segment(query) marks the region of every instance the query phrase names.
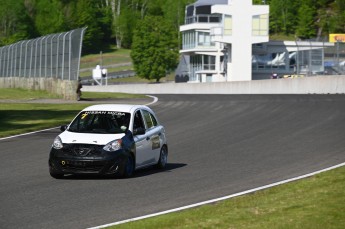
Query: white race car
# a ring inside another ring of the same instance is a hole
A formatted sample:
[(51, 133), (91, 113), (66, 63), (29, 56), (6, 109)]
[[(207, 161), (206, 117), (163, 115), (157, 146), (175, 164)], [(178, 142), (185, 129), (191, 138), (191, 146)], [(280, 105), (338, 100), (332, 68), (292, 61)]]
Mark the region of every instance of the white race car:
[(160, 124), (155, 114), (149, 107), (141, 105), (110, 105), (96, 105), (88, 107), (81, 111), (73, 120), (69, 125), (61, 127), (62, 133), (56, 137), (52, 145), (49, 158), (49, 171), (51, 176), (57, 179), (63, 178), (65, 174), (95, 174), (128, 177), (132, 176), (135, 170), (150, 166), (155, 165), (159, 168), (163, 168), (167, 165), (168, 149), (166, 136), (164, 127)]

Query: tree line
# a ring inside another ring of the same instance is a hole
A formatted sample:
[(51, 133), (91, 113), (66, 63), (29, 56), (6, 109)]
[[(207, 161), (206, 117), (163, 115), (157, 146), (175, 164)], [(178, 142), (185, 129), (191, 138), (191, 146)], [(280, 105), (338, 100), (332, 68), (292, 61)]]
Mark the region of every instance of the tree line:
[[(149, 16), (154, 19), (163, 20), (169, 28), (178, 31), (180, 25), (184, 23), (185, 6), (197, 0), (14, 0), (0, 0), (0, 46), (10, 44), (20, 40), (29, 39), (49, 34), (56, 33), (87, 26), (88, 28), (84, 38), (83, 51), (87, 53), (97, 51), (106, 44), (115, 44), (119, 47), (131, 48), (133, 43), (133, 36), (140, 23), (145, 17)], [(305, 39), (328, 36), (329, 33), (345, 33), (345, 0), (253, 0), (254, 4), (270, 4), (270, 33), (283, 35)], [(171, 32), (176, 38), (180, 39), (179, 33)]]
[(100, 47), (109, 44), (116, 44), (118, 48), (130, 48), (133, 40), (133, 34), (138, 24), (147, 16), (159, 16), (170, 25), (178, 31), (179, 25), (183, 24), (184, 16), (185, 6), (194, 0), (15, 0), (0, 0), (0, 46), (10, 44), (20, 40), (29, 39), (49, 34), (62, 32), (82, 27), (87, 27), (86, 33), (84, 39), (83, 51), (87, 53), (95, 51), (99, 51)]
[(270, 5), (270, 34), (283, 34), (289, 36), (293, 36), (296, 38), (305, 39), (326, 37), (332, 33), (345, 33), (345, 0), (269, 0), (265, 1)]

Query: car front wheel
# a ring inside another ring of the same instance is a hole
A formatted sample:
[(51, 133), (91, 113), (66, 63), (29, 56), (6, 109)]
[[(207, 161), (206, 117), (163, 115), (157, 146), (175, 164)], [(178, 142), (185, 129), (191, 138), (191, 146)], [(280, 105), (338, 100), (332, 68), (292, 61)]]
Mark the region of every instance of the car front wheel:
[(129, 157), (126, 157), (122, 170), (121, 175), (123, 177), (131, 177), (134, 173), (134, 160), (132, 156), (127, 156)]
[(50, 167), (50, 171), (49, 172), (51, 177), (55, 178), (56, 179), (62, 179), (64, 176), (65, 175), (60, 173), (54, 172)]

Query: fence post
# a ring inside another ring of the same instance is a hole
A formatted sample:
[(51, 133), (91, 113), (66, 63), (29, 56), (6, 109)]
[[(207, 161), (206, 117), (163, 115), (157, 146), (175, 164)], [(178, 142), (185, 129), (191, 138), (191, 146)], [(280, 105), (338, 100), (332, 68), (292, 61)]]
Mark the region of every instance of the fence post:
[(57, 54), (56, 69), (56, 77), (59, 78), (59, 50), (60, 36), (63, 34), (59, 34), (58, 36), (57, 43)]
[[(82, 29), (80, 37), (80, 42), (78, 58), (80, 60), (81, 56), (82, 46), (83, 37), (86, 29), (88, 28), (86, 27), (82, 28)], [(79, 71), (80, 67), (80, 62), (79, 60), (78, 62), (77, 73), (75, 74), (77, 74), (76, 78), (78, 78)]]
[(53, 78), (53, 41), (56, 35), (53, 35), (51, 41), (51, 54), (50, 52), (51, 58), (50, 57), (51, 60), (50, 66), (51, 72), (50, 77)]
[(17, 62), (17, 44), (15, 44), (14, 47), (14, 52), (13, 50), (14, 54), (14, 58), (13, 56), (14, 61), (13, 68), (13, 72), (12, 76), (16, 76), (16, 72)]
[(21, 77), (21, 70), (22, 64), (21, 66), (22, 62), (22, 48), (24, 41), (21, 41), (20, 44), (19, 59), (19, 65), (18, 72), (18, 76)]
[(47, 73), (48, 63), (47, 59), (48, 55), (48, 38), (51, 36), (49, 35), (45, 37), (45, 54), (44, 67), (45, 65), (44, 70), (44, 77), (47, 78)]
[[(0, 71), (1, 71), (2, 68), (3, 70), (2, 62), (3, 56), (2, 58), (3, 48), (0, 48)], [(3, 78), (3, 74), (0, 74), (0, 76), (2, 76)], [(2, 72), (0, 72), (0, 73), (1, 73)]]
[(34, 76), (32, 77), (36, 78), (36, 73), (37, 75), (36, 71), (37, 67), (37, 55), (38, 57), (37, 53), (38, 45), (39, 38), (37, 39), (35, 39), (35, 49), (34, 60), (35, 58), (34, 63)]
[(65, 42), (66, 36), (70, 33), (68, 32), (64, 34), (63, 38), (63, 42), (62, 55), (62, 74), (61, 78), (63, 81), (64, 77), (64, 73), (65, 59)]
[(9, 67), (10, 63), (10, 60), (9, 62), (10, 58), (10, 47), (13, 45), (10, 45), (7, 49), (7, 63), (6, 72), (6, 76), (9, 77), (9, 69), (10, 65)]
[(39, 66), (39, 76), (41, 79), (42, 75), (42, 44), (45, 37), (42, 37), (40, 40), (40, 52), (39, 59), (40, 57)]
[(71, 59), (72, 51), (71, 46), (72, 44), (71, 39), (72, 41), (72, 34), (73, 34), (75, 30), (74, 30), (70, 32), (69, 37), (69, 61), (68, 59), (69, 67), (69, 80), (71, 80), (71, 61), (72, 57)]

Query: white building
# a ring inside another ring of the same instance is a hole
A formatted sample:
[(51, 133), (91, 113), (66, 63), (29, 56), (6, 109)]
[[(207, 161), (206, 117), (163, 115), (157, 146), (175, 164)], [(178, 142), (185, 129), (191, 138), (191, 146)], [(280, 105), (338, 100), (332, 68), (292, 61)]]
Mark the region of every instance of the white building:
[[(181, 81), (196, 82), (248, 81), (257, 78), (255, 75), (265, 74), (269, 78), (270, 73), (292, 74), (298, 70), (302, 73), (302, 69), (308, 72), (314, 72), (323, 71), (323, 48), (326, 43), (308, 43), (308, 44), (292, 42), (269, 42), (269, 6), (265, 5), (252, 5), (252, 0), (199, 0), (192, 4), (186, 7), (186, 17), (185, 24), (179, 27), (182, 34), (182, 50), (180, 50), (182, 56), (177, 74)], [(307, 64), (304, 63), (306, 58), (296, 57), (297, 53), (304, 50), (309, 51)], [(298, 60), (302, 63), (296, 67)], [(318, 54), (312, 55), (311, 50)], [(327, 44), (330, 46), (334, 44)]]

